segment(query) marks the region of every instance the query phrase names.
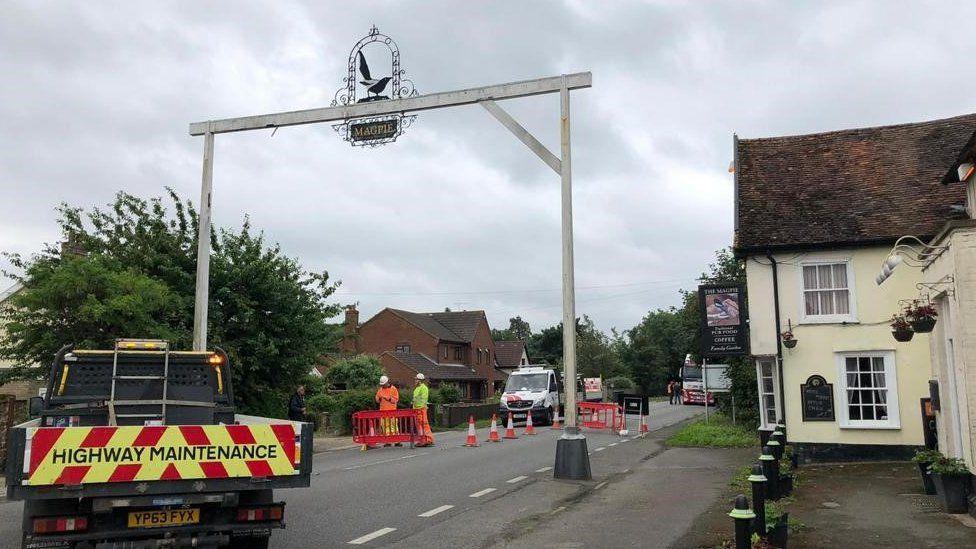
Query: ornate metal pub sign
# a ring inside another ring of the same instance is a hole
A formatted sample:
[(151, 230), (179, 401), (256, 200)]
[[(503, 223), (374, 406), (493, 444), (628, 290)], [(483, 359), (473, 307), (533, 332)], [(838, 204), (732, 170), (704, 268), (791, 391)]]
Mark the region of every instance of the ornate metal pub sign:
[[(389, 36), (380, 33), (374, 25), (368, 35), (360, 40), (352, 49), (348, 59), (347, 74), (343, 79), (344, 86), (338, 89), (332, 102), (333, 107), (359, 103), (404, 98), (418, 95), (412, 81), (405, 77), (406, 71), (400, 67), (400, 53), (397, 45)], [(404, 115), (398, 113), (345, 120), (332, 126), (343, 138), (354, 146), (375, 146), (395, 141), (414, 120), (417, 115)], [(387, 53), (390, 59), (390, 73), (385, 73), (385, 63), (376, 63), (377, 58), (384, 62)], [(367, 61), (367, 55), (374, 60), (373, 71)]]

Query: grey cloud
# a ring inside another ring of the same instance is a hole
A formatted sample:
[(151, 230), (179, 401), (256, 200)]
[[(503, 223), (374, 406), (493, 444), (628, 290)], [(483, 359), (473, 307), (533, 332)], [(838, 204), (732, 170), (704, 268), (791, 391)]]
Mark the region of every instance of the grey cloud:
[[(649, 309), (677, 303), (677, 288), (690, 288), (714, 251), (730, 243), (732, 190), (728, 167), (732, 132), (751, 137), (910, 121), (973, 112), (976, 104), (965, 84), (976, 79), (971, 36), (945, 30), (976, 15), (974, 6), (871, 1), (821, 3), (729, 2), (201, 2), (37, 3), (24, 0), (3, 4), (0, 22), (0, 249), (29, 253), (58, 238), (52, 208), (62, 200), (85, 206), (105, 204), (117, 190), (157, 196), (167, 184), (196, 201), (199, 194), (201, 141), (186, 134), (188, 122), (327, 105), (340, 83), (349, 49), (373, 24), (399, 41), (405, 68), (423, 93), (585, 70), (594, 72), (594, 88), (572, 94), (578, 306), (602, 327), (631, 327)], [(397, 144), (371, 150), (350, 149), (327, 124), (221, 136), (216, 145), (215, 221), (238, 226), (246, 213), (290, 254), (343, 280), (342, 300), (359, 302), (365, 315), (385, 306), (435, 310), (445, 307), (484, 308), (496, 326), (518, 313), (538, 327), (560, 320), (559, 179), (479, 107), (424, 112)], [(558, 149), (558, 100), (547, 96), (504, 102), (503, 106), (554, 150)]]

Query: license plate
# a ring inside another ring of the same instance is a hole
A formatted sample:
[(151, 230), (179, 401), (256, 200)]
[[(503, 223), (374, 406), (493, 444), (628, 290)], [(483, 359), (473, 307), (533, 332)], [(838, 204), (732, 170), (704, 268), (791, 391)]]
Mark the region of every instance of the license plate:
[(526, 415), (525, 413), (521, 413), (517, 414), (513, 414), (513, 418), (516, 419), (523, 419), (527, 416)]
[(130, 512), (128, 515), (128, 527), (133, 528), (154, 528), (165, 527), (189, 524), (195, 524), (200, 522), (200, 509), (188, 509)]

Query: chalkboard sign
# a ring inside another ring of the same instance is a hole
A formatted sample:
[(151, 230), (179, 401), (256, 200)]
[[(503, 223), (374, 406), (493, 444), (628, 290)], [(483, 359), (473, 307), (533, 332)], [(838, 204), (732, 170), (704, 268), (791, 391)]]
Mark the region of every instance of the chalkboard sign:
[(808, 378), (805, 384), (801, 384), (802, 415), (804, 421), (835, 421), (832, 384), (826, 383), (825, 379), (817, 374)]

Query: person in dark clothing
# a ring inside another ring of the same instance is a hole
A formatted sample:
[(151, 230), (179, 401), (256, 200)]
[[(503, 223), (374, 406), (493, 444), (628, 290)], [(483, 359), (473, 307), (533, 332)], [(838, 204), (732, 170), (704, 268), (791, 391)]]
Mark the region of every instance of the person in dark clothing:
[(289, 419), (293, 421), (305, 421), (306, 414), (305, 393), (305, 387), (301, 384), (290, 398), (289, 405)]

